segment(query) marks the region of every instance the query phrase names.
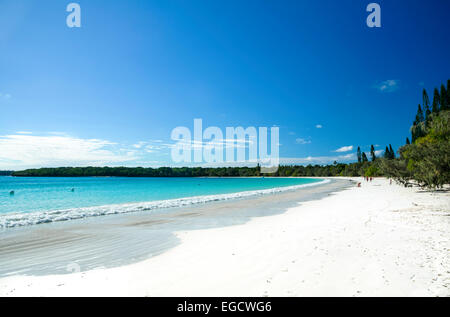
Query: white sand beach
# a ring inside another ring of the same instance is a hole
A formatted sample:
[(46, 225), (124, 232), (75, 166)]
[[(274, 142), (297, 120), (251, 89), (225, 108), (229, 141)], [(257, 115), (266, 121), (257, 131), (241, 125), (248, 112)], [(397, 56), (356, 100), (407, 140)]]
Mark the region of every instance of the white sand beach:
[(302, 203), (281, 214), (255, 218), (245, 224), (212, 229), (176, 232), (182, 243), (158, 256), (136, 263), (108, 269), (100, 269), (63, 275), (39, 276), (13, 276), (0, 279), (0, 296), (7, 296), (450, 296), (450, 192), (421, 191), (417, 188), (405, 188), (380, 177), (369, 184), (360, 178), (354, 179), (363, 183), (361, 189), (355, 186), (321, 199)]

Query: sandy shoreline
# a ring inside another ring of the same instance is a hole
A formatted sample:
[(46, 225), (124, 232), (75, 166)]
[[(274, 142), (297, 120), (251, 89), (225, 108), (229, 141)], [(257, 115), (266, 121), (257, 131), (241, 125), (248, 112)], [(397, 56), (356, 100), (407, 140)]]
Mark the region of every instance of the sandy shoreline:
[(353, 187), (321, 199), (301, 203), (282, 214), (255, 218), (245, 224), (218, 228), (176, 232), (181, 243), (167, 252), (144, 261), (109, 269), (101, 269), (66, 275), (55, 275), (30, 277), (16, 276), (0, 279), (0, 296), (7, 296), (360, 296), (450, 296), (450, 216), (450, 194), (446, 192), (420, 192), (414, 188), (405, 188), (395, 184), (391, 185), (384, 179), (377, 179), (370, 183), (363, 182), (361, 189)]

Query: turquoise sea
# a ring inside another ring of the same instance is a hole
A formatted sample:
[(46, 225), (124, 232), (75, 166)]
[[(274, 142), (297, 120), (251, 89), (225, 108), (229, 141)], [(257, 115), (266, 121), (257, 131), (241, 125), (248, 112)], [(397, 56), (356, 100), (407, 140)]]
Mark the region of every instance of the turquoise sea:
[(304, 186), (308, 186), (323, 181), (319, 179), (295, 178), (124, 178), (116, 177), (54, 178), (30, 178), (0, 177), (0, 227), (11, 227), (49, 222), (83, 218), (89, 216), (93, 216), (183, 206), (211, 201), (223, 200), (281, 191)]

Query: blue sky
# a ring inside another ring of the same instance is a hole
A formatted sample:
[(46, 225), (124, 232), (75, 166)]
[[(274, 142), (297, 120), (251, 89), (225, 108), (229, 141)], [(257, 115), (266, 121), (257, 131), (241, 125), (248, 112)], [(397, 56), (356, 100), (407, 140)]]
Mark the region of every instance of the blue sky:
[(204, 126), (217, 126), (223, 129), (228, 126), (278, 126), (280, 130), (280, 155), (284, 161), (303, 164), (351, 161), (358, 145), (366, 152), (373, 143), (382, 150), (389, 142), (396, 148), (404, 144), (424, 87), (432, 96), (432, 89), (450, 78), (449, 1), (377, 1), (381, 7), (381, 28), (367, 28), (365, 7), (372, 1), (248, 1), (128, 1), (80, 0), (82, 25), (79, 29), (66, 27), (66, 7), (71, 1), (0, 0), (0, 169), (17, 169), (29, 167), (74, 165), (105, 165), (150, 166), (173, 165), (170, 158), (170, 132), (177, 126), (192, 127), (194, 118), (202, 118)]

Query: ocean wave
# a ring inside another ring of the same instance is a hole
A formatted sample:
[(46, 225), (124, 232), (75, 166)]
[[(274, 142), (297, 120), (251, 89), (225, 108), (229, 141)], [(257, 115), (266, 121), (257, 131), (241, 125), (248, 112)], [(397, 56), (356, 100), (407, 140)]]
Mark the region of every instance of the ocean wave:
[(202, 204), (210, 202), (230, 200), (232, 199), (263, 195), (295, 190), (306, 187), (316, 186), (330, 182), (330, 180), (321, 180), (323, 181), (313, 183), (251, 191), (246, 191), (226, 194), (208, 195), (156, 201), (122, 204), (118, 204), (90, 207), (85, 207), (61, 210), (26, 213), (19, 213), (0, 215), (0, 228), (9, 228), (72, 220), (107, 215), (128, 213), (142, 211), (149, 211), (157, 209), (189, 206), (197, 204)]

